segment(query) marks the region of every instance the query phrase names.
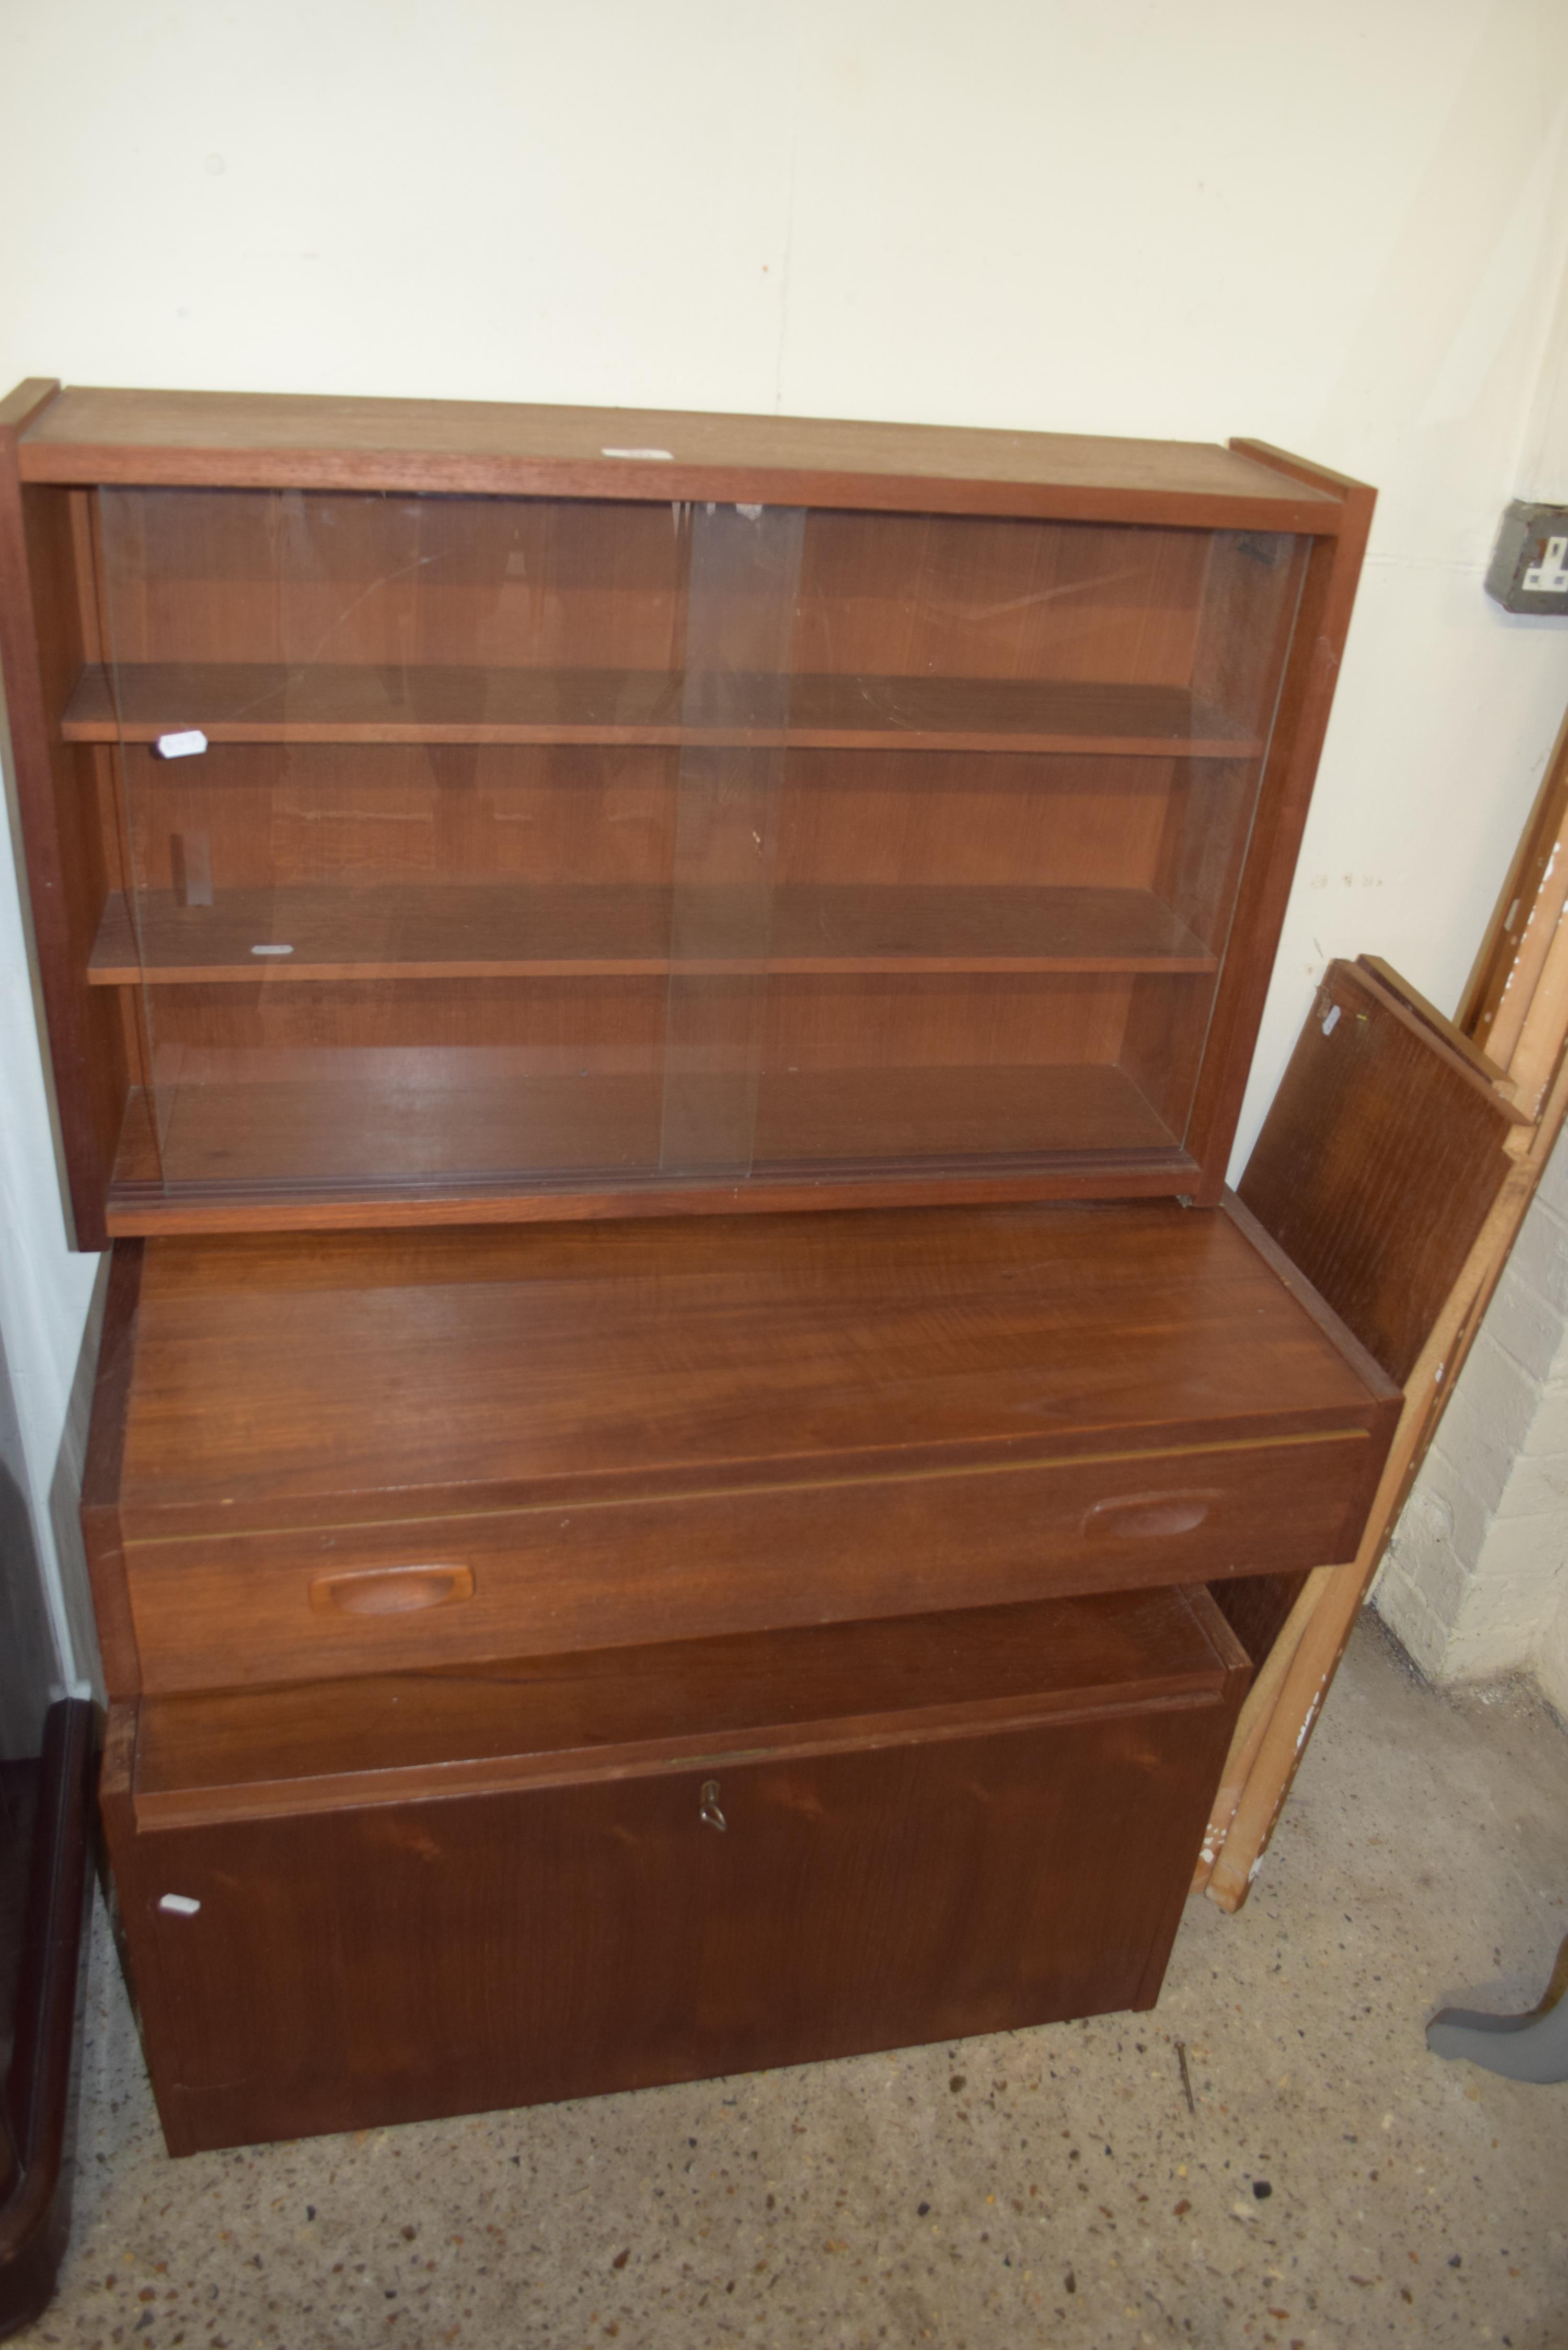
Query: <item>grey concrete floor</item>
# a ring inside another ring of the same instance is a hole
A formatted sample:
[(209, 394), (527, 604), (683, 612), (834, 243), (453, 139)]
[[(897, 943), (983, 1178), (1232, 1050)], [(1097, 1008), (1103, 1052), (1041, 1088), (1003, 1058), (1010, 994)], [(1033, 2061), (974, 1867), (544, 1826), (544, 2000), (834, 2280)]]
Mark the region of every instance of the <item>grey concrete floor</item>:
[[(1434, 2006), (1460, 1998), (1522, 2009), (1541, 1994), (1568, 1915), (1568, 1736), (1522, 1690), (1453, 1698), (1424, 1689), (1372, 1617), (1361, 1626), (1253, 1899), (1237, 1918), (1192, 1902), (1156, 2012), (549, 2108), (168, 2161), (113, 1960), (95, 1947), (76, 2223), (60, 2297), (26, 2342), (198, 2350), (356, 2345), (719, 2350), (721, 2345), (1052, 2345), (1466, 2344), (1542, 2350), (1568, 2345), (1568, 2090), (1525, 2087), (1428, 2056), (1422, 2026)], [(1183, 2096), (1176, 2043), (1187, 2046), (1195, 2111)]]

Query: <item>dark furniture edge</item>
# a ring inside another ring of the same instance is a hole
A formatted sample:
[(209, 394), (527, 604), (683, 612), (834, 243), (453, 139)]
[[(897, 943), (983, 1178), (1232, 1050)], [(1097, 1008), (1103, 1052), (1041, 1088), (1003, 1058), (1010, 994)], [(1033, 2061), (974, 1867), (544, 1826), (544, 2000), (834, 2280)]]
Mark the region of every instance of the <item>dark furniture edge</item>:
[(83, 1074), (88, 1063), (85, 972), (73, 985), (58, 933), (65, 918), (64, 866), (54, 803), (53, 752), (33, 603), (19, 455), (21, 433), (60, 393), (58, 381), (33, 378), (0, 401), (0, 663), (12, 747), (19, 827), (26, 858), (18, 885), (29, 960), (43, 1011), (43, 1064), (70, 1246), (89, 1251), (104, 1245), (102, 1194), (92, 1181), (96, 1159)]
[(1505, 1071), (1382, 958), (1365, 954), (1339, 966), (1354, 974), (1359, 983), (1407, 1029), (1417, 1030), (1426, 1043), (1441, 1050), (1469, 1086), (1497, 1109), (1506, 1123), (1529, 1126), (1533, 1122), (1501, 1088), (1511, 1085)]
[(36, 2320), (52, 2297), (68, 2235), (71, 2179), (74, 2168), (78, 2023), (82, 2003), (87, 1910), (92, 1879), (88, 1864), (96, 1725), (94, 1706), (83, 1699), (63, 1699), (51, 1707), (46, 1721), (43, 1770), (29, 1886), (15, 2049), (5, 2087), (21, 2168), (19, 2181), (0, 2213), (0, 2337)]
[(107, 1690), (112, 1699), (134, 1698), (140, 1687), (140, 1658), (124, 1573), (119, 1499), (128, 1414), (135, 1365), (137, 1328), (145, 1247), (143, 1241), (119, 1239), (112, 1243), (80, 1500), (80, 1513)]
[(1403, 1402), (1404, 1391), (1302, 1273), (1265, 1227), (1232, 1190), (1227, 1188), (1219, 1205), (1233, 1224), (1275, 1274), (1368, 1390), (1375, 1404), (1391, 1407), (1395, 1417)]

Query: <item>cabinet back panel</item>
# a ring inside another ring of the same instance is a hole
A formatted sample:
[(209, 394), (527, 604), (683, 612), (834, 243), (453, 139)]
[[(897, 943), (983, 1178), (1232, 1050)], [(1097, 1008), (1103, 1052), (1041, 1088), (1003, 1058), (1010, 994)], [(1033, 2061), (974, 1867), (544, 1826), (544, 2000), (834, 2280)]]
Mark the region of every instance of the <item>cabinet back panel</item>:
[(786, 758), (779, 817), (778, 879), (903, 883), (1155, 887), (1172, 781), (1180, 763), (1162, 759), (927, 753), (794, 752)]
[(1217, 533), (1213, 536), (1191, 681), (1194, 697), (1228, 713), (1238, 726), (1250, 733), (1266, 733), (1272, 721), (1304, 578), (1308, 542), (1268, 534)]
[(1223, 953), (1229, 940), (1238, 881), (1259, 787), (1262, 764), (1251, 761), (1176, 763), (1162, 809), (1163, 825), (1149, 883), (1156, 896), (1216, 954)]
[(1130, 983), (1127, 1017), (1119, 1059), (1122, 1067), (1176, 1139), (1185, 1134), (1213, 1001), (1213, 990), (1208, 982), (1135, 980)]
[(881, 977), (774, 979), (767, 992), (763, 1064), (767, 1070), (945, 1066), (958, 1073), (967, 1066), (1114, 1060), (1117, 1057), (1129, 999), (1127, 979), (1097, 977), (1052, 978), (974, 976), (916, 978)]
[[(373, 1053), (500, 1049), (522, 1066), (659, 1068), (663, 1057), (665, 985), (660, 980), (471, 982), (460, 993), (434, 981), (163, 987), (155, 995), (154, 1052), (190, 1081), (199, 1069), (231, 1079), (274, 1061), (279, 1071), (308, 1054), (329, 1082), (337, 1055), (347, 1076), (354, 1055)], [(770, 1070), (1047, 1063), (1116, 1060), (1120, 1050), (1132, 984), (1126, 978), (871, 978), (774, 980), (767, 989), (763, 1066)]]
[(1210, 534), (936, 516), (816, 513), (808, 517), (794, 659), (799, 671), (1081, 680), (1114, 678), (1141, 684), (1186, 685), (1190, 676)]
[(669, 882), (673, 857), (676, 753), (648, 747), (289, 743), (217, 746), (202, 759), (164, 764), (141, 744), (126, 745), (135, 867), (141, 887), (165, 890), (174, 887), (174, 841), (193, 830), (208, 841), (213, 890), (317, 884), (345, 888), (427, 880), (486, 883), (504, 880)]
[(51, 1051), (55, 1108), (79, 1247), (103, 1244), (102, 1199), (129, 1074), (120, 1010), (85, 989), (83, 980), (105, 894), (121, 885), (117, 829), (101, 795), (95, 753), (62, 742), (59, 725), (81, 662), (97, 655), (90, 543), (73, 494), (0, 477), (0, 637), (21, 834), (32, 885), (33, 934)]
[(156, 991), (153, 1038), (159, 1063), (238, 1078), (242, 1072), (317, 1065), (323, 1080), (351, 1074), (356, 1055), (485, 1053), (493, 1046), (518, 1066), (573, 1072), (583, 1066), (655, 1068), (662, 1048), (665, 987), (660, 980), (610, 979), (586, 985), (568, 981), (474, 981), (457, 991), (438, 981), (170, 987)]
[(665, 505), (300, 492), (106, 489), (99, 493), (109, 659), (117, 662), (371, 663), (670, 669), (680, 661), (687, 549), (683, 511)]

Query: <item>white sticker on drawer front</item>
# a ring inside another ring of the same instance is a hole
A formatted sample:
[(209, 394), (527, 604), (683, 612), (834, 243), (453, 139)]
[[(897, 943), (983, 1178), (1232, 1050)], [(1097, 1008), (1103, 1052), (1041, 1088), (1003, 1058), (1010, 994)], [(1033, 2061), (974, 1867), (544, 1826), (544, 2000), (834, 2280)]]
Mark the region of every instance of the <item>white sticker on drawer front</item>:
[(208, 747), (208, 739), (201, 729), (192, 728), (163, 733), (155, 739), (152, 747), (155, 755), (167, 760), (196, 755), (204, 753)]
[(171, 1893), (161, 1897), (158, 1906), (161, 1912), (182, 1917), (193, 1916), (200, 1911), (202, 1904), (199, 1898)]
[(1193, 1530), (1205, 1522), (1211, 1504), (1222, 1498), (1217, 1491), (1134, 1495), (1106, 1500), (1094, 1504), (1085, 1514), (1082, 1531), (1087, 1535), (1106, 1535), (1117, 1539), (1167, 1538)]
[(600, 453), (607, 458), (637, 462), (673, 462), (673, 452), (657, 447), (603, 447)]

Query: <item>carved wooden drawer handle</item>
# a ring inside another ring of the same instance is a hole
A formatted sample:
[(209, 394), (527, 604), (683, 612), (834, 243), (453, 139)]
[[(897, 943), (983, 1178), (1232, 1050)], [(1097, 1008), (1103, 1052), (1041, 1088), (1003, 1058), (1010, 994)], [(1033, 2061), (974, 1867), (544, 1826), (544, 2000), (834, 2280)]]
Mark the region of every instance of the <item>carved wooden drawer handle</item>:
[(310, 1603), (315, 1611), (372, 1615), (399, 1614), (430, 1609), (472, 1597), (474, 1588), (473, 1572), (467, 1565), (424, 1565), (366, 1570), (315, 1577), (309, 1587)]
[(1119, 1540), (1169, 1538), (1192, 1531), (1204, 1523), (1213, 1503), (1223, 1498), (1220, 1492), (1211, 1490), (1136, 1494), (1096, 1503), (1086, 1513), (1082, 1526), (1085, 1535)]

